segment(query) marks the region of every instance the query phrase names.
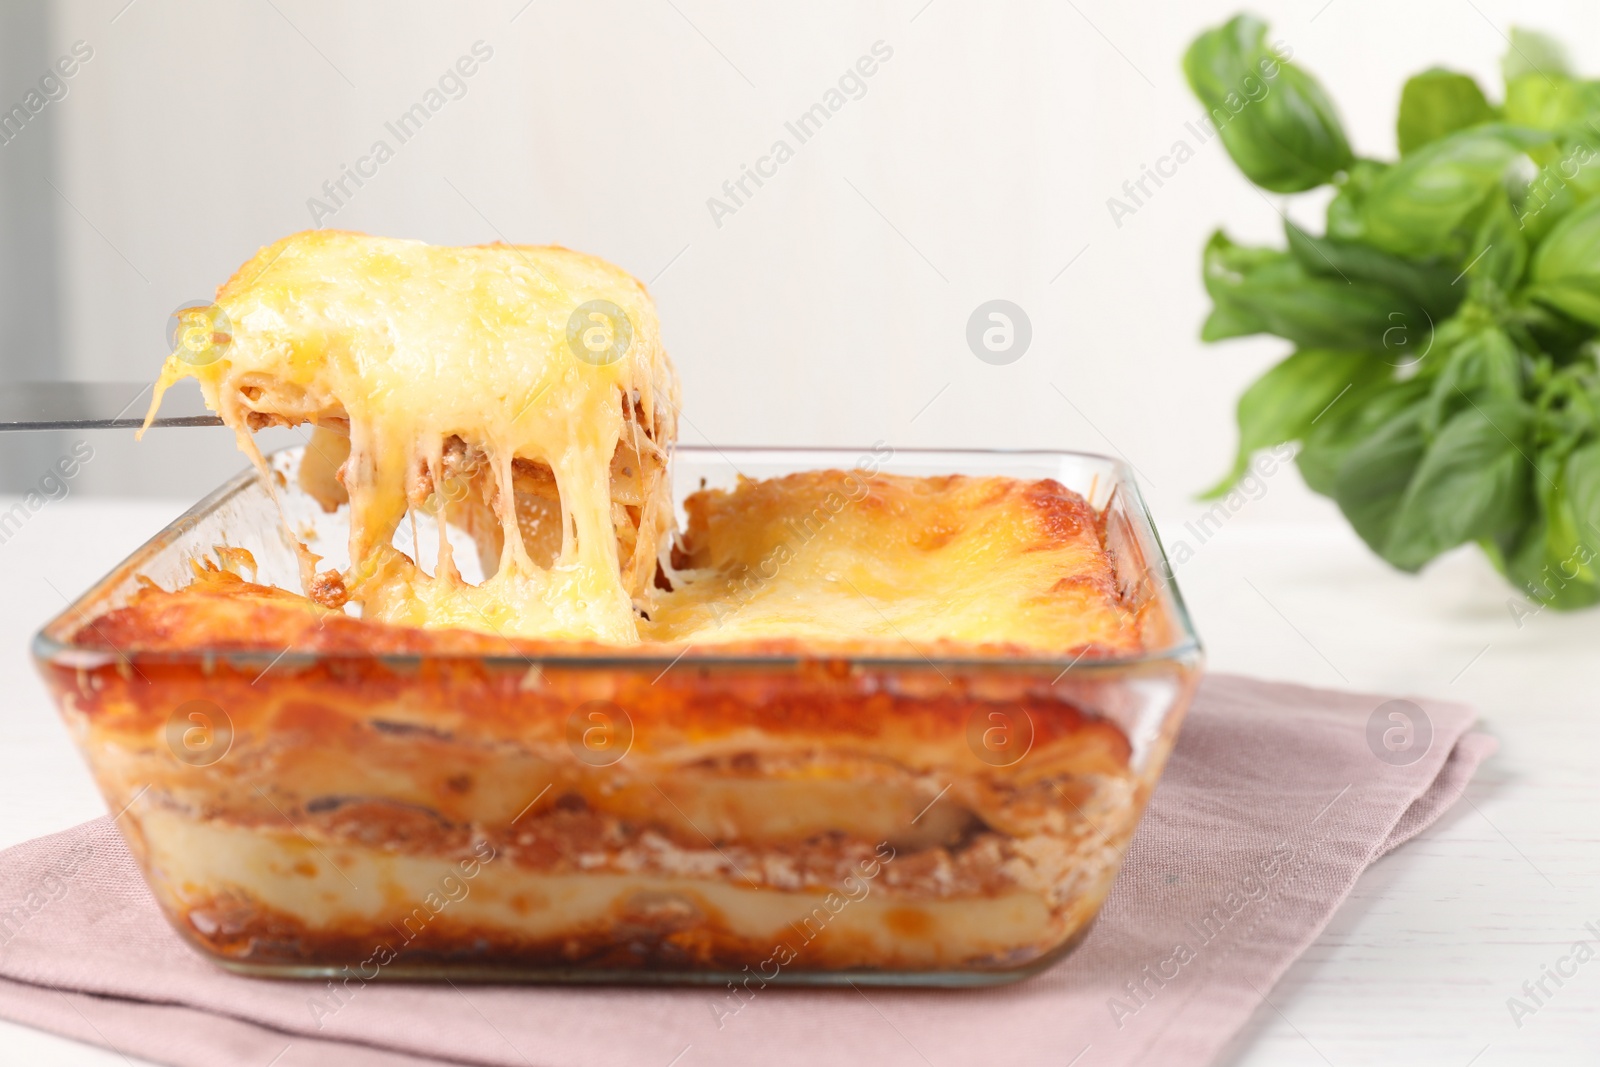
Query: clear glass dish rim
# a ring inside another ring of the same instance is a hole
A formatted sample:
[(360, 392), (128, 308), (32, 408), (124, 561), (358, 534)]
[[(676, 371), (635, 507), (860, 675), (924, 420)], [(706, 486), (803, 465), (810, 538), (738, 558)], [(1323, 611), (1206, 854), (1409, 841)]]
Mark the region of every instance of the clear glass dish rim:
[[(870, 669), (897, 670), (955, 669), (1021, 671), (1056, 670), (1062, 674), (1089, 675), (1167, 664), (1195, 665), (1204, 652), (1165, 550), (1130, 465), (1116, 457), (1075, 450), (1048, 449), (896, 447), (894, 456), (1005, 457), (1073, 458), (1108, 464), (1115, 474), (1115, 487), (1128, 491), (1129, 513), (1137, 522), (1136, 531), (1153, 551), (1149, 563), (1162, 569), (1177, 637), (1170, 645), (1133, 656), (1087, 657), (1009, 655), (997, 656), (880, 656), (833, 652), (790, 654), (691, 653), (692, 643), (676, 655), (613, 653), (474, 653), (462, 652), (368, 653), (356, 651), (286, 651), (197, 648), (178, 651), (137, 651), (125, 654), (116, 650), (62, 641), (52, 635), (70, 619), (88, 620), (86, 608), (135, 564), (179, 537), (197, 520), (257, 483), (258, 471), (248, 467), (199, 500), (134, 551), (37, 631), (30, 645), (36, 661), (82, 670), (119, 662), (180, 665), (218, 663), (249, 668), (271, 662), (278, 668), (311, 667), (324, 663), (378, 664), (402, 671), (415, 670), (424, 663), (473, 663), (500, 670), (552, 669), (566, 671), (664, 668), (678, 663), (712, 669), (749, 668), (790, 669), (823, 661)], [(870, 446), (729, 446), (678, 444), (673, 457), (687, 454), (719, 458), (731, 464), (728, 453), (780, 456), (799, 453), (853, 457), (844, 470), (872, 451)]]

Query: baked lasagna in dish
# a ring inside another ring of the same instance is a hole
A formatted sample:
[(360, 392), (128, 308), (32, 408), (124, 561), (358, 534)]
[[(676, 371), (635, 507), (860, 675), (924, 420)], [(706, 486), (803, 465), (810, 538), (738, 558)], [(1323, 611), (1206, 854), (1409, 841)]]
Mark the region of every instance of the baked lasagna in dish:
[[(1107, 460), (1082, 494), (1049, 477), (895, 472), (886, 447), (845, 466), (727, 479), (687, 494), (678, 519), (671, 479), (678, 387), (645, 289), (615, 267), (563, 249), (498, 246), (458, 249), (318, 231), (264, 249), (199, 310), (160, 384), (192, 376), (258, 467), (151, 544), (42, 636), (42, 667), (164, 911), (189, 941), (228, 967), (262, 974), (726, 981), (746, 991), (775, 980), (1005, 981), (1043, 965), (1078, 941), (1108, 891), (1198, 676), (1198, 656), (1135, 497)], [(269, 423), (313, 427), (305, 448), (263, 457), (249, 434)], [(778, 454), (738, 453), (771, 469)]]

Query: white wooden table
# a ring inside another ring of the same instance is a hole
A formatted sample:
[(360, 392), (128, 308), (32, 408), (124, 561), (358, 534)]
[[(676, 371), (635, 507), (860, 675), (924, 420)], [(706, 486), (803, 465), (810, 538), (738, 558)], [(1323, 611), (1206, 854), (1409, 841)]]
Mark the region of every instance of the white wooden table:
[[(1423, 1064), (1451, 1067), (1600, 1063), (1600, 958), (1584, 964), (1532, 1014), (1515, 1023), (1506, 1002), (1562, 959), (1600, 913), (1600, 611), (1566, 616), (1546, 611), (1517, 622), (1508, 591), (1470, 551), (1443, 560), (1418, 580), (1396, 574), (1372, 558), (1341, 524), (1254, 525), (1238, 519), (1223, 526), (1178, 572), (1216, 669), (1337, 687), (1436, 696), (1475, 703), (1504, 746), (1442, 822), (1367, 872), (1323, 936), (1272, 992), (1223, 1062), (1232, 1067)], [(116, 502), (71, 498), (45, 506), (0, 547), (0, 672), (8, 697), (0, 743), (0, 848), (101, 815), (105, 809), (27, 659), (28, 641), (36, 627), (183, 508), (175, 501)], [(126, 1064), (120, 1055), (0, 1022), (0, 1062), (36, 1065)]]

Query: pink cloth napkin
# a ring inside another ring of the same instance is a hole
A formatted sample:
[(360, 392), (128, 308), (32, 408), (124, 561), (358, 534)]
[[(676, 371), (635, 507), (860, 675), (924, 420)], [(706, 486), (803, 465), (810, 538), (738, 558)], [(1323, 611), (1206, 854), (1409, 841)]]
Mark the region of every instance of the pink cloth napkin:
[(1207, 678), (1097, 926), (1078, 951), (1047, 971), (1014, 986), (974, 990), (764, 989), (734, 1015), (719, 989), (583, 988), (370, 984), (331, 1017), (310, 1008), (321, 983), (255, 980), (224, 973), (187, 949), (162, 919), (113, 826), (105, 818), (0, 853), (0, 1016), (166, 1064), (372, 1067), (440, 1063), (604, 1067), (702, 1067), (715, 1064), (1034, 1065), (1089, 1067), (1145, 1063), (1182, 1067), (1209, 1063), (1258, 1008), (1278, 977), (1317, 936), (1365, 867), (1428, 826), (1455, 801), (1496, 741), (1469, 730), (1475, 714), (1461, 705), (1404, 701), (1217, 676)]

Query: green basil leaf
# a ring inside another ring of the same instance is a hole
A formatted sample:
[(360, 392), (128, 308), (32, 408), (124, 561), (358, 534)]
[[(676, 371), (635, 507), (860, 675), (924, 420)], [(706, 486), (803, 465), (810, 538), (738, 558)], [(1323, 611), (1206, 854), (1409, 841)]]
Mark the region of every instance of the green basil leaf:
[(1578, 610), (1600, 603), (1600, 578), (1594, 567), (1594, 550), (1585, 544), (1572, 541), (1568, 532), (1572, 524), (1564, 516), (1566, 508), (1559, 493), (1553, 493), (1549, 508), (1555, 509), (1550, 516), (1537, 515), (1507, 553), (1485, 548), (1502, 574), (1530, 600), (1563, 611)]
[(1480, 223), (1467, 253), (1467, 263), (1462, 273), (1466, 275), (1474, 289), (1490, 286), (1502, 293), (1511, 293), (1520, 282), (1529, 258), (1528, 243), (1507, 196), (1491, 194), (1482, 214)]
[(1506, 122), (1551, 131), (1559, 130), (1583, 118), (1587, 102), (1579, 85), (1565, 76), (1529, 73), (1507, 81), (1505, 102), (1502, 110)]
[(1414, 475), (1428, 449), (1422, 426), (1422, 409), (1414, 404), (1397, 412), (1371, 434), (1354, 445), (1343, 458), (1336, 476), (1333, 495), (1341, 510), (1361, 538), (1380, 556), (1389, 559), (1387, 551), (1392, 532)]
[(1389, 165), (1378, 161), (1357, 159), (1347, 170), (1342, 178), (1337, 179), (1338, 191), (1327, 207), (1325, 231), (1329, 238), (1353, 241), (1365, 240), (1365, 223), (1362, 212), (1368, 191), (1378, 176), (1388, 169)]
[(1574, 451), (1563, 461), (1558, 451), (1546, 450), (1539, 458), (1540, 474), (1534, 483), (1539, 505), (1518, 536), (1484, 545), (1495, 566), (1529, 599), (1562, 610), (1580, 609), (1600, 602), (1600, 571), (1596, 565), (1600, 555), (1591, 523), (1596, 502), (1591, 494), (1595, 479), (1600, 479), (1600, 454), (1591, 446)]
[(1234, 466), (1222, 480), (1203, 495), (1201, 499), (1212, 499), (1226, 494), (1248, 468), (1251, 455), (1262, 449), (1300, 438), (1328, 408), (1350, 390), (1389, 375), (1390, 367), (1372, 353), (1303, 348), (1284, 359), (1251, 385), (1238, 401), (1237, 417), (1240, 439)]
[(1359, 241), (1345, 240), (1334, 236), (1315, 238), (1286, 219), (1285, 227), (1289, 251), (1306, 271), (1312, 274), (1374, 284), (1401, 294), (1406, 300), (1427, 309), (1432, 318), (1442, 320), (1454, 312), (1465, 295), (1465, 287), (1453, 284), (1455, 278), (1448, 269), (1412, 262), (1379, 250)]
[(1195, 39), (1183, 57), (1184, 70), (1192, 90), (1208, 109), (1229, 153), (1246, 177), (1262, 188), (1281, 193), (1299, 192), (1326, 183), (1352, 163), (1352, 154), (1333, 105), (1314, 79), (1286, 61), (1266, 45), (1267, 24), (1251, 16), (1241, 15)]
[(1434, 380), (1427, 404), (1424, 428), (1432, 436), (1459, 412), (1475, 403), (1489, 406), (1512, 404), (1520, 400), (1523, 394), (1523, 361), (1521, 353), (1506, 332), (1493, 326), (1475, 330), (1450, 345), (1448, 351), (1442, 353), (1443, 369)]
[(1315, 278), (1293, 263), (1251, 274), (1232, 296), (1232, 304), (1257, 316), (1265, 331), (1287, 339), (1300, 346), (1354, 349), (1381, 349), (1385, 335), (1399, 323), (1421, 322), (1425, 317), (1418, 308), (1376, 287)]
[(1397, 120), (1397, 136), (1400, 153), (1405, 155), (1426, 144), (1462, 129), (1491, 121), (1495, 114), (1477, 83), (1471, 76), (1435, 68), (1409, 78), (1402, 91)]
[[(1520, 300), (1514, 310), (1515, 321), (1506, 323), (1517, 335), (1518, 345), (1528, 352), (1545, 354), (1557, 365), (1570, 365), (1575, 361), (1593, 367), (1590, 342), (1596, 335), (1593, 327), (1534, 300)], [(1532, 291), (1525, 286), (1523, 296)]]
[(1203, 252), (1202, 275), (1204, 284), (1215, 305), (1202, 328), (1201, 339), (1207, 342), (1266, 332), (1269, 324), (1248, 306), (1232, 299), (1233, 293), (1243, 285), (1246, 277), (1251, 271), (1285, 261), (1288, 257), (1285, 253), (1274, 249), (1236, 245), (1220, 229), (1212, 235)]
[(1583, 125), (1587, 125), (1588, 119), (1600, 110), (1600, 81), (1589, 79), (1576, 81), (1576, 86), (1581, 100), (1585, 118)]
[(1570, 65), (1563, 45), (1552, 37), (1520, 27), (1512, 27), (1510, 31), (1509, 48), (1502, 60), (1503, 75), (1507, 83), (1530, 74), (1552, 77), (1571, 75)]
[(1427, 384), (1417, 377), (1402, 382), (1378, 381), (1354, 388), (1331, 404), (1316, 418), (1303, 435), (1295, 460), (1308, 487), (1324, 496), (1334, 497), (1340, 468), (1353, 450), (1399, 413), (1423, 400), (1427, 394)]
[(1429, 443), (1387, 532), (1379, 554), (1401, 570), (1416, 571), (1439, 554), (1466, 542), (1493, 538), (1519, 523), (1535, 503), (1530, 493), (1532, 470), (1528, 457), (1530, 419), (1518, 404), (1484, 406), (1475, 404), (1457, 413)]
[(1530, 296), (1575, 318), (1592, 325), (1600, 326), (1600, 278), (1590, 276), (1547, 283), (1541, 283), (1527, 290)]
[(1247, 309), (1224, 303), (1217, 303), (1203, 324), (1200, 337), (1202, 341), (1209, 343), (1267, 332), (1267, 323)]
[(1220, 299), (1243, 281), (1246, 276), (1261, 269), (1288, 262), (1290, 258), (1287, 252), (1266, 247), (1241, 245), (1233, 242), (1221, 229), (1213, 232), (1203, 252), (1203, 280), (1212, 299)]
[(1595, 147), (1600, 141), (1600, 132), (1585, 130), (1564, 140), (1557, 157), (1543, 165), (1524, 188), (1513, 190), (1513, 207), (1520, 228), (1529, 244), (1540, 243), (1561, 219), (1579, 204), (1600, 196), (1600, 151)]
[(1379, 248), (1406, 258), (1460, 260), (1467, 249), (1477, 213), (1491, 192), (1499, 188), (1510, 167), (1532, 146), (1550, 142), (1549, 133), (1494, 124), (1463, 130), (1422, 147), (1376, 178), (1367, 194), (1362, 213), (1366, 240)]
[(1582, 205), (1569, 213), (1554, 226), (1536, 251), (1531, 266), (1529, 296), (1593, 326), (1600, 326), (1600, 198)]
[(1576, 536), (1600, 555), (1600, 441), (1596, 441), (1572, 451), (1564, 464), (1562, 480), (1570, 501)]
[(1219, 230), (1208, 243), (1202, 263), (1206, 287), (1222, 314), (1208, 321), (1203, 337), (1207, 340), (1239, 335), (1245, 331), (1274, 333), (1303, 347), (1381, 350), (1386, 333), (1399, 322), (1421, 323), (1426, 317), (1420, 306), (1379, 286), (1311, 275), (1289, 253), (1237, 246)]

